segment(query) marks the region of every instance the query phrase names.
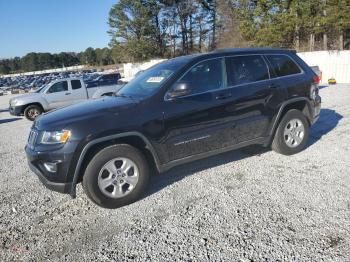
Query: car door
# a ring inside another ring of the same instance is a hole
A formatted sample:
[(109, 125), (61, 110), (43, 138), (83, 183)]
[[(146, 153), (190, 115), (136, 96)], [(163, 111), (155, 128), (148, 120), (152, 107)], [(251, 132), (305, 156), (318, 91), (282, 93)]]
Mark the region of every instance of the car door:
[(227, 129), (225, 133), (225, 141), (227, 141), (227, 145), (233, 145), (267, 137), (271, 121), (276, 114), (276, 108), (278, 108), (280, 101), (283, 100), (284, 94), (277, 79), (271, 79), (269, 66), (262, 55), (241, 55), (226, 58), (227, 86), (231, 93), (224, 110), (220, 112), (224, 112), (231, 123), (231, 128)]
[(304, 91), (309, 89), (310, 84), (309, 79), (305, 78), (305, 74), (302, 69), (294, 60), (291, 56), (284, 54), (270, 54), (265, 56), (266, 60), (269, 62), (271, 66), (277, 81), (282, 85), (283, 85), (286, 91), (290, 97), (307, 96), (309, 95)]
[(77, 103), (83, 101), (87, 99), (87, 94), (86, 90), (82, 85), (81, 80), (77, 79), (75, 79), (70, 81), (70, 92), (71, 94), (67, 96), (67, 98), (70, 102), (70, 104)]
[(68, 81), (64, 80), (53, 83), (46, 91), (45, 94), (45, 98), (47, 101), (49, 105), (49, 109), (53, 109), (63, 107), (69, 104), (69, 102), (66, 97), (70, 95), (68, 84)]
[(223, 122), (220, 118), (222, 109), (221, 105), (228, 94), (225, 89), (224, 62), (224, 58), (217, 58), (206, 60), (195, 65), (176, 82), (185, 84), (191, 87), (191, 93), (175, 99), (165, 99), (164, 104), (164, 134), (162, 143), (164, 151), (168, 153), (167, 162), (214, 150), (220, 147), (223, 142), (221, 139)]

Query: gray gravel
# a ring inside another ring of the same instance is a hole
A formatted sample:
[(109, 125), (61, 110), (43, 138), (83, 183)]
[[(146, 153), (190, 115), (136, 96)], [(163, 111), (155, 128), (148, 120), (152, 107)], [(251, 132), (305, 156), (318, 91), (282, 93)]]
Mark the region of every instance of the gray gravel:
[(308, 148), (300, 154), (288, 157), (269, 151), (252, 148), (232, 152), (176, 168), (152, 179), (150, 189), (142, 200), (129, 206), (115, 210), (106, 210), (93, 205), (87, 198), (79, 185), (77, 199), (71, 200), (68, 196), (46, 190), (28, 168), (23, 150), (31, 123), (9, 115), (6, 111), (9, 96), (0, 97), (0, 260), (5, 261), (38, 261), (42, 260), (59, 261), (71, 261), (77, 257), (81, 261), (237, 261), (285, 260), (308, 261), (350, 261), (350, 155), (349, 151), (350, 137), (350, 85), (339, 85), (322, 88), (323, 107), (320, 120), (312, 129)]

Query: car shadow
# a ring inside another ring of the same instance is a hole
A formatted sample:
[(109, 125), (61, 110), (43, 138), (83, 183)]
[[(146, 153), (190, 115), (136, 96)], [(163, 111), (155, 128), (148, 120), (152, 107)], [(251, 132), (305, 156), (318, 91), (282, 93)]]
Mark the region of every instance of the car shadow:
[(320, 110), (320, 116), (316, 123), (310, 128), (309, 140), (308, 141), (307, 147), (311, 146), (319, 140), (325, 135), (331, 131), (337, 126), (339, 122), (339, 121), (344, 117), (335, 111), (335, 110), (325, 108)]
[(11, 118), (7, 119), (0, 119), (0, 124), (8, 123), (12, 122), (23, 119), (21, 118)]
[(270, 151), (270, 148), (265, 148), (261, 146), (255, 145), (244, 148), (223, 153), (210, 157), (195, 161), (190, 163), (177, 166), (161, 174), (159, 174), (153, 169), (156, 174), (151, 177), (148, 189), (144, 196), (141, 198), (145, 198), (159, 191), (168, 186), (181, 180), (186, 177), (202, 171), (232, 162), (241, 160), (245, 158), (250, 157), (254, 155), (260, 155)]
[[(145, 193), (142, 198), (145, 198), (159, 191), (168, 186), (181, 180), (186, 177), (202, 171), (232, 162), (241, 160), (253, 156), (259, 156), (267, 152), (271, 151), (270, 147), (266, 148), (258, 145), (253, 145), (240, 149), (231, 151), (185, 164), (175, 167), (164, 173), (151, 176), (151, 177), (148, 189)], [(316, 123), (311, 127), (309, 140), (307, 146), (310, 147), (325, 135), (334, 129), (343, 117), (334, 110), (328, 109), (321, 109), (320, 117)], [(152, 169), (152, 173), (157, 173), (153, 167)]]

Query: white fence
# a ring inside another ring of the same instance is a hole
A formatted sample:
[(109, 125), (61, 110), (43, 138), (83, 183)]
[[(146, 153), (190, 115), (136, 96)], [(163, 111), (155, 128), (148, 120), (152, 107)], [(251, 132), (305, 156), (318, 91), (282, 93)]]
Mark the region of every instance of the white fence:
[(166, 59), (155, 59), (148, 62), (142, 63), (129, 63), (123, 64), (124, 74), (125, 80), (129, 80), (133, 78), (137, 72), (142, 71), (140, 70), (145, 70), (156, 64), (161, 62), (165, 60)]
[(322, 72), (322, 82), (327, 83), (329, 79), (334, 77), (338, 83), (350, 83), (350, 49), (345, 51), (319, 51), (313, 52), (297, 53), (309, 66), (318, 66)]

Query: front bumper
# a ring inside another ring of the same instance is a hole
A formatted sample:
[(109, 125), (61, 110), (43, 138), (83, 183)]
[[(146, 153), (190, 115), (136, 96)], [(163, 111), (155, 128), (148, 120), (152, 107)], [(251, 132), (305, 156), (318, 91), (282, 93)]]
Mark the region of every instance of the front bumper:
[[(38, 177), (41, 182), (49, 189), (57, 192), (64, 193), (70, 193), (73, 185), (72, 181), (73, 179), (72, 172), (70, 172), (70, 167), (72, 163), (73, 153), (69, 150), (71, 146), (65, 146), (55, 150), (49, 151), (37, 151), (31, 148), (27, 145), (25, 148), (26, 153), (29, 167)], [(54, 172), (50, 171), (45, 167), (45, 163), (55, 163), (58, 169)]]
[(63, 183), (55, 182), (48, 180), (42, 172), (34, 165), (29, 161), (28, 160), (28, 164), (31, 170), (37, 175), (39, 179), (44, 185), (44, 186), (53, 191), (59, 192), (62, 193), (70, 193), (72, 187), (72, 183)]
[(9, 112), (10, 114), (15, 116), (19, 116), (23, 115), (24, 108), (23, 104), (22, 106), (11, 106), (10, 104), (9, 108)]

